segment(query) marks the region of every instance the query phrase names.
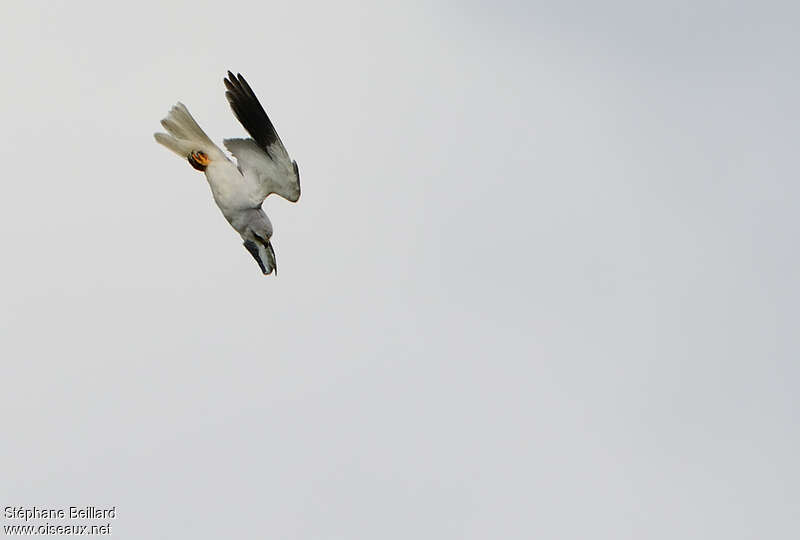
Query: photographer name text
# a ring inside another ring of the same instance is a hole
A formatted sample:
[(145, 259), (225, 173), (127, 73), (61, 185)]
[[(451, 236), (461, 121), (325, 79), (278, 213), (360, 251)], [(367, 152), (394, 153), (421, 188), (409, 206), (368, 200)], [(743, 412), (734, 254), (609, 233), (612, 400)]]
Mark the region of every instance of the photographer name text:
[(33, 506), (29, 507), (23, 506), (5, 506), (3, 509), (3, 516), (7, 519), (21, 520), (25, 521), (47, 519), (116, 519), (116, 506), (107, 507), (87, 506), (73, 506), (58, 508), (48, 508)]

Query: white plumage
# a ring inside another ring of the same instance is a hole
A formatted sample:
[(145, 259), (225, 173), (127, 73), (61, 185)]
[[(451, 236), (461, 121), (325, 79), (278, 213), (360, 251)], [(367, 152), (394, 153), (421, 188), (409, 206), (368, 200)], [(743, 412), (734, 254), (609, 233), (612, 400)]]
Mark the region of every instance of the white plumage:
[(182, 103), (177, 103), (161, 122), (167, 133), (155, 133), (155, 140), (186, 160), (196, 169), (204, 172), (216, 203), (229, 223), (242, 237), (245, 247), (254, 258), (265, 275), (278, 270), (271, 242), (273, 230), (271, 222), (261, 208), (264, 198), (273, 193), (295, 203), (300, 196), (299, 173), (297, 163), (291, 159), (267, 115), (251, 88), (240, 74), (236, 76), (228, 72), (226, 96), (235, 115), (252, 137), (248, 139), (227, 139), (223, 141), (225, 146), (237, 160), (237, 165), (233, 164), (221, 149), (212, 142)]

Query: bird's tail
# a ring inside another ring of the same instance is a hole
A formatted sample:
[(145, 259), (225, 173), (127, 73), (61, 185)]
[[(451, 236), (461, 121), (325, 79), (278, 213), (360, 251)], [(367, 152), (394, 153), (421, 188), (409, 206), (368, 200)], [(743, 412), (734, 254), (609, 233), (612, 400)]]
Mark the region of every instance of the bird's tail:
[(156, 141), (175, 153), (184, 158), (193, 152), (201, 151), (207, 154), (212, 154), (219, 151), (216, 146), (192, 117), (185, 105), (179, 102), (175, 105), (161, 122), (167, 133), (155, 133), (154, 136)]

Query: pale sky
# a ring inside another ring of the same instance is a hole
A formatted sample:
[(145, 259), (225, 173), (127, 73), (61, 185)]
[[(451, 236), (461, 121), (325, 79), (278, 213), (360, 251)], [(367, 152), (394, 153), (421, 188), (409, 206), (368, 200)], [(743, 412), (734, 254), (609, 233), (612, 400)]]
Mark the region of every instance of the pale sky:
[[(0, 140), (2, 152), (0, 323), (0, 506), (117, 506), (113, 538), (472, 539), (795, 539), (800, 537), (799, 390), (800, 376), (797, 132), (800, 123), (799, 8), (791, 2), (603, 2), (477, 1), (379, 5), (373, 2), (194, 2), (5, 2), (0, 9)], [(214, 141), (246, 135), (225, 102), (222, 79), (228, 68), (247, 76), (301, 170), (303, 194), (296, 206), (273, 196), (266, 202), (280, 274), (265, 278), (213, 203), (205, 178), (152, 139), (169, 107), (182, 100)]]

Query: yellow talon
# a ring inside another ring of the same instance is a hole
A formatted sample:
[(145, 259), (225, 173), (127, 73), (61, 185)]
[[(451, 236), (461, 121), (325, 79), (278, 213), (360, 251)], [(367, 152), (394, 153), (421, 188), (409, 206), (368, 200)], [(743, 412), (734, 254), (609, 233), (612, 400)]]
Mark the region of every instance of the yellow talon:
[(210, 162), (210, 160), (207, 155), (203, 152), (197, 151), (199, 152), (192, 152), (187, 158), (192, 167), (200, 171), (205, 171), (205, 170)]

